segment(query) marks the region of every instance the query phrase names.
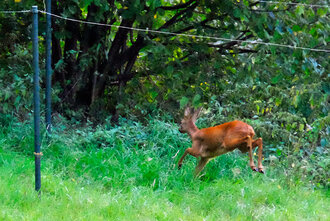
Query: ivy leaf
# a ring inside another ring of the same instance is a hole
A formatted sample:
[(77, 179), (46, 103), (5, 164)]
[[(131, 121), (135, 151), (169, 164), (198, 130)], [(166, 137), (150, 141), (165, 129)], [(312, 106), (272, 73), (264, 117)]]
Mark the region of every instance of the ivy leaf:
[(278, 83), (282, 76), (281, 75), (280, 73), (279, 75), (278, 75), (271, 79), (271, 83), (276, 84)]
[(316, 28), (312, 28), (309, 32), (314, 38), (316, 33), (317, 34)]
[(172, 65), (168, 65), (170, 66), (167, 66), (166, 71), (167, 73), (172, 74), (174, 71), (174, 67)]
[(7, 100), (11, 95), (9, 91), (7, 89), (5, 92), (5, 96), (4, 100)]
[(327, 12), (327, 9), (325, 8), (320, 8), (317, 10), (317, 14), (321, 17), (325, 16)]
[(194, 107), (198, 106), (198, 105), (200, 102), (201, 96), (198, 94), (196, 94), (193, 99), (192, 103)]
[(299, 5), (298, 7), (297, 5), (296, 11), (295, 9), (296, 14), (300, 15), (304, 14), (304, 7)]
[(297, 32), (302, 30), (300, 26), (296, 25), (294, 25), (292, 29), (294, 32)]
[(237, 7), (234, 11), (234, 15), (236, 18), (240, 18), (241, 12)]
[(180, 109), (181, 109), (187, 105), (189, 101), (190, 100), (186, 97), (182, 97), (180, 100)]
[(282, 101), (281, 100), (280, 98), (276, 98), (275, 101), (275, 105), (278, 106), (280, 105)]
[(320, 142), (322, 147), (326, 147), (327, 143), (327, 140), (324, 138), (322, 138)]

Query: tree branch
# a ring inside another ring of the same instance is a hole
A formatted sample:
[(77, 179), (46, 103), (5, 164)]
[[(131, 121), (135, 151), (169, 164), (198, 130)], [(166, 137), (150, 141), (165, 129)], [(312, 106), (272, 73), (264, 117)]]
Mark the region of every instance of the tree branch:
[[(225, 43), (217, 45), (213, 45), (213, 47), (215, 47), (219, 48), (219, 50), (229, 49), (235, 45), (236, 45), (240, 44), (242, 40), (246, 40), (254, 36), (251, 34), (249, 35), (248, 35), (243, 38), (235, 40)], [(209, 45), (211, 47), (212, 45), (213, 44)]]
[(165, 29), (177, 22), (178, 17), (182, 16), (184, 14), (189, 11), (195, 9), (193, 8), (197, 7), (197, 3), (195, 3), (193, 4), (184, 10), (181, 11), (172, 17), (172, 18), (159, 28), (157, 29), (158, 31), (162, 29)]
[(290, 9), (290, 7), (289, 7), (285, 9), (273, 10), (267, 10), (253, 9), (249, 9), (249, 11), (263, 13), (270, 13), (270, 12), (274, 13), (286, 11)]
[(187, 3), (175, 5), (173, 6), (161, 6), (156, 9), (157, 11), (157, 9), (170, 10), (175, 10), (184, 8), (188, 6), (196, 0), (191, 0), (187, 2)]
[(187, 27), (177, 31), (174, 33), (182, 33), (190, 30), (195, 28), (195, 27), (199, 25), (204, 26), (206, 26), (206, 23), (214, 19), (208, 18), (204, 20), (199, 23), (197, 23), (193, 25), (191, 25)]
[(249, 4), (249, 6), (250, 8), (260, 3), (258, 0), (257, 2), (256, 2)]

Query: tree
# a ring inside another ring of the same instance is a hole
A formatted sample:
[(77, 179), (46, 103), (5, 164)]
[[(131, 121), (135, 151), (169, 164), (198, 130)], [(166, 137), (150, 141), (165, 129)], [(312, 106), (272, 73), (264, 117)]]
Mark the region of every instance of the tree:
[[(329, 20), (326, 7), (311, 7), (281, 3), (269, 4), (262, 2), (250, 2), (246, 0), (205, 1), (168, 1), (144, 0), (116, 1), (112, 0), (82, 1), (52, 1), (52, 13), (62, 16), (87, 21), (103, 23), (115, 27), (91, 25), (53, 17), (53, 59), (55, 92), (59, 92), (60, 102), (55, 102), (58, 110), (64, 103), (76, 108), (99, 109), (98, 105), (106, 105), (106, 109), (114, 114), (125, 105), (140, 106), (144, 108), (148, 105), (163, 107), (170, 105), (176, 108), (179, 101), (183, 106), (189, 100), (197, 105), (210, 100), (213, 95), (217, 95), (219, 102), (226, 98), (222, 95), (240, 85), (245, 84), (252, 88), (258, 85), (291, 88), (294, 82), (307, 85), (314, 82), (314, 77), (319, 75), (321, 79), (326, 79), (326, 74), (329, 67), (325, 53), (316, 53), (305, 50), (300, 50), (255, 44), (244, 43), (240, 40), (256, 40), (266, 42), (314, 48), (325, 48), (328, 41)], [(217, 37), (231, 39), (227, 41), (211, 38), (204, 38), (131, 30), (130, 28), (155, 30), (183, 34)], [(37, 2), (32, 0), (15, 5), (9, 1), (5, 1), (8, 7), (26, 9)], [(23, 33), (22, 37), (26, 40), (22, 48), (28, 48), (28, 31), (29, 21), (17, 31)], [(273, 100), (278, 104), (287, 100), (282, 95)], [(297, 101), (301, 98), (300, 93), (296, 100), (291, 102), (295, 108)], [(263, 107), (255, 104), (254, 108), (261, 111)], [(21, 18), (17, 17), (13, 20), (18, 24)], [(315, 100), (317, 96), (313, 96), (312, 102), (323, 103)], [(39, 30), (43, 34), (43, 21)], [(0, 28), (2, 30), (9, 24), (5, 23)], [(41, 9), (42, 1), (37, 1)], [(127, 28), (119, 28), (115, 26), (122, 26)], [(18, 28), (19, 24), (11, 27)], [(8, 44), (11, 48), (15, 44)], [(12, 35), (14, 29), (9, 31)]]
[(243, 40), (254, 38), (261, 27), (250, 22), (249, 19), (265, 19), (265, 15), (253, 13), (252, 6), (234, 1), (184, 1), (171, 4), (167, 1), (104, 1), (83, 1), (79, 3), (75, 1), (53, 1), (53, 13), (78, 19), (122, 26), (127, 28), (112, 28), (101, 26), (90, 25), (55, 19), (54, 24), (53, 51), (53, 61), (55, 65), (55, 82), (59, 82), (63, 90), (62, 97), (70, 98), (70, 103), (90, 105), (97, 99), (103, 97), (107, 88), (124, 87), (137, 73), (133, 68), (142, 49), (157, 42), (157, 47), (170, 45), (173, 38), (186, 46), (185, 56), (192, 53), (196, 47), (200, 47), (202, 56), (207, 56), (208, 49), (203, 50), (202, 48), (215, 48), (217, 52), (227, 54), (226, 50), (235, 50), (239, 53), (255, 52), (252, 50), (235, 47), (241, 44), (236, 41), (224, 42), (220, 44), (216, 44), (209, 41), (197, 39), (178, 38), (168, 35), (157, 35), (151, 32), (147, 33), (133, 31), (128, 28), (147, 28), (154, 30), (227, 37)]

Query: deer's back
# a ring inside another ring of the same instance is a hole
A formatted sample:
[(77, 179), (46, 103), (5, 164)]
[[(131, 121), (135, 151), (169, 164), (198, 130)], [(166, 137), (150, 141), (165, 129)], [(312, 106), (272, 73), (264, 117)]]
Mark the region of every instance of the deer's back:
[[(237, 143), (236, 140), (241, 140), (249, 136), (253, 138), (255, 134), (253, 128), (249, 125), (241, 121), (236, 120), (212, 127), (202, 129), (196, 134), (195, 141), (201, 144), (202, 148), (203, 148), (203, 152), (208, 153), (205, 155), (212, 155), (216, 156), (225, 153), (241, 146), (231, 145), (233, 143)], [(245, 143), (240, 145), (246, 145)]]

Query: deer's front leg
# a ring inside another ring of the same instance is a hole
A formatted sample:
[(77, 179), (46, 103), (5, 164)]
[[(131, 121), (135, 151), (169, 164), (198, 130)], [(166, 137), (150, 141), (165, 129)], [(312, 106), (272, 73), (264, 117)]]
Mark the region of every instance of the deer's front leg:
[(188, 149), (192, 149), (191, 148), (187, 148), (184, 153), (180, 159), (178, 163), (178, 169), (180, 170), (182, 166), (182, 163), (184, 159), (188, 153)]
[(194, 150), (193, 148), (187, 148), (184, 153), (180, 159), (178, 163), (178, 169), (180, 170), (182, 166), (182, 163), (184, 159), (188, 153), (193, 156), (196, 157), (198, 157), (198, 155)]

